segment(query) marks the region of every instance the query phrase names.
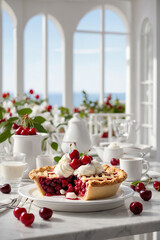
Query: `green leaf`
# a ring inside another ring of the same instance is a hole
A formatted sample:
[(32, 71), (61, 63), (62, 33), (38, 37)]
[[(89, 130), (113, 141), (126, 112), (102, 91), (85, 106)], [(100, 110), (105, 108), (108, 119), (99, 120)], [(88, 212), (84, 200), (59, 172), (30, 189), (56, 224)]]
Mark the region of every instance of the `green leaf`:
[(3, 109), (4, 108), (0, 107), (0, 119), (3, 119)]
[(130, 184), (136, 186), (137, 184), (141, 182), (142, 181), (135, 181)]
[(14, 122), (18, 120), (20, 118), (16, 117), (11, 117), (13, 118), (9, 118), (8, 121), (9, 122)]
[(33, 121), (34, 122), (42, 124), (43, 123), (47, 120), (46, 119), (40, 116), (36, 116), (36, 117), (32, 119)]
[(61, 123), (57, 125), (56, 128), (59, 128), (57, 127), (68, 125), (67, 123)]
[(32, 113), (32, 110), (29, 108), (24, 108), (20, 110), (19, 109), (18, 113), (20, 117), (23, 117), (26, 113), (28, 115)]
[(54, 157), (55, 162), (57, 162), (58, 163), (61, 158), (60, 156), (55, 156), (57, 157)]
[(5, 127), (3, 126), (7, 125), (7, 122), (5, 121), (0, 123), (0, 128)]
[(4, 142), (6, 140), (11, 137), (10, 129), (6, 129), (5, 131), (0, 134), (0, 143)]
[(34, 128), (36, 128), (38, 132), (45, 133), (47, 133), (46, 129), (44, 129), (44, 128), (41, 124), (34, 122), (33, 121)]
[(58, 148), (58, 143), (54, 142), (53, 142), (50, 144), (53, 150), (54, 149), (56, 152)]
[(41, 148), (43, 152), (45, 149), (45, 143), (48, 138), (49, 137), (47, 137), (43, 139), (41, 144)]

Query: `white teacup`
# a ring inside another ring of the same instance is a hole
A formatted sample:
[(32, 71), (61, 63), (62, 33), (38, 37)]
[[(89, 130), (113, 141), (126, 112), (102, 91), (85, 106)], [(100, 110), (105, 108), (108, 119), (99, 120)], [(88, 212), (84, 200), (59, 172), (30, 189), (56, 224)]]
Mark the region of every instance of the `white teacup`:
[[(143, 176), (147, 173), (149, 169), (149, 165), (148, 161), (147, 161), (142, 158), (137, 157), (133, 157), (129, 156), (129, 157), (120, 158), (120, 168), (124, 170), (127, 174), (128, 175), (127, 180), (128, 181), (136, 181), (140, 180), (142, 176)], [(144, 168), (145, 166), (145, 170)]]

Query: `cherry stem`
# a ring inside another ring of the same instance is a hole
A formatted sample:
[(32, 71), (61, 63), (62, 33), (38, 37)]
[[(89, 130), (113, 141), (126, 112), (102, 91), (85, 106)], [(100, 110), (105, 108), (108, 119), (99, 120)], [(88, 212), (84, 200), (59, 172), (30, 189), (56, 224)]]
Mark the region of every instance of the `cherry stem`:
[(28, 211), (28, 214), (30, 212), (32, 203), (33, 203), (33, 200), (31, 200)]
[(24, 205), (28, 200), (28, 199), (27, 197), (23, 203), (22, 203), (21, 207), (25, 206)]

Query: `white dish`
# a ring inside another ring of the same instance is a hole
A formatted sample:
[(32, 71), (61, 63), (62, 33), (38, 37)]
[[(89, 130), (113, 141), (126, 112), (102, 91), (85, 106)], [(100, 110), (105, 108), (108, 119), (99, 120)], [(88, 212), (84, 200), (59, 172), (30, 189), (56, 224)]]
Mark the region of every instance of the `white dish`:
[(134, 191), (129, 187), (122, 185), (121, 185), (119, 190), (118, 190), (117, 194), (112, 197), (104, 199), (96, 200), (85, 201), (81, 200), (70, 200), (65, 198), (65, 196), (61, 196), (43, 197), (39, 192), (34, 184), (30, 184), (19, 189), (19, 194), (24, 197), (27, 198), (34, 200), (34, 204), (39, 207), (47, 207), (57, 211), (76, 212), (85, 212), (98, 211), (112, 209), (123, 205), (124, 204), (124, 200), (130, 197), (134, 194)]

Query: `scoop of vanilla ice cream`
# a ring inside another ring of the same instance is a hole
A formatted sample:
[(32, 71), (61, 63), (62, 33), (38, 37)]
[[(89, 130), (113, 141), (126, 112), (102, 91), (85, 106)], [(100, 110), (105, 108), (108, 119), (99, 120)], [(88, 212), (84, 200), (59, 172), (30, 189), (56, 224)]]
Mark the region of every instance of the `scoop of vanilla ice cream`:
[(93, 159), (91, 163), (91, 165), (93, 165), (95, 169), (95, 173), (98, 174), (102, 173), (103, 169), (103, 167), (97, 160)]
[(69, 154), (67, 154), (63, 155), (63, 156), (56, 166), (54, 170), (54, 173), (60, 177), (64, 177), (66, 178), (70, 176), (71, 174), (72, 176), (74, 171), (73, 168), (68, 164), (72, 161), (71, 160), (69, 156)]
[(87, 165), (83, 165), (78, 168), (74, 171), (74, 175), (83, 176), (83, 175), (88, 176), (94, 175), (95, 173), (95, 169), (94, 165), (90, 164), (85, 164)]

